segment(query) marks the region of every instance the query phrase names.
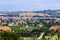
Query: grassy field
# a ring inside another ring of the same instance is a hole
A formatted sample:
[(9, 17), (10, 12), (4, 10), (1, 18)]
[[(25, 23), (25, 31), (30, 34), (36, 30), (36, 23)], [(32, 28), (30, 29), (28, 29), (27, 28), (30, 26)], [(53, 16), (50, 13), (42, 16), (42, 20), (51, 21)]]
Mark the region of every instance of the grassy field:
[(20, 37), (20, 40), (37, 40), (36, 36), (35, 38), (33, 37), (32, 37)]
[(32, 31), (33, 29), (37, 29), (39, 27), (26, 27), (14, 26), (9, 27), (12, 28), (10, 29), (16, 31), (21, 30), (25, 30)]
[(56, 34), (53, 36), (49, 35), (51, 36), (45, 36), (46, 40), (50, 39), (51, 40), (58, 40), (58, 34)]
[(11, 30), (17, 31), (20, 30), (20, 26), (11, 26), (11, 28), (10, 26)]
[(20, 30), (25, 30), (32, 31), (33, 29), (37, 29), (39, 27), (31, 27), (25, 28), (27, 27), (21, 27)]

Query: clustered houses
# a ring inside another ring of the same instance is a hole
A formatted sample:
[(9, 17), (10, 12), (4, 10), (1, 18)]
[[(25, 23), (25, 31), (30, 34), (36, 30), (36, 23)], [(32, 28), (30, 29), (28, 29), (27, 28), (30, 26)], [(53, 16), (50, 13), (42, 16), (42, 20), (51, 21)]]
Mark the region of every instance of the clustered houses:
[(52, 16), (52, 15), (40, 13), (21, 13), (19, 14), (22, 20), (23, 19), (27, 19), (31, 20), (29, 19), (36, 20), (42, 19), (45, 20), (43, 19), (48, 20), (49, 19), (54, 20), (56, 18)]
[(31, 19), (34, 20), (41, 19), (45, 20), (43, 19), (47, 20), (45, 19), (50, 19), (58, 21), (60, 20), (60, 18), (53, 17), (52, 15), (40, 13), (35, 13), (27, 12), (25, 13), (19, 13), (19, 15), (18, 16), (14, 16), (13, 14), (13, 16), (9, 16), (6, 14), (0, 14), (0, 22), (3, 20), (12, 21), (16, 22), (20, 22), (20, 21), (28, 19), (31, 20)]

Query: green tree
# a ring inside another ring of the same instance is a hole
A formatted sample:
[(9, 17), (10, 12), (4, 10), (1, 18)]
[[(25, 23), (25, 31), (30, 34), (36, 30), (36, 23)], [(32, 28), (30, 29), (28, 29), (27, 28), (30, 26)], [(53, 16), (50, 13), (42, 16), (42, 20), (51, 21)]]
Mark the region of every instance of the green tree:
[(4, 40), (18, 40), (19, 36), (14, 32), (12, 32), (4, 31), (3, 33), (2, 31), (1, 38), (2, 36)]

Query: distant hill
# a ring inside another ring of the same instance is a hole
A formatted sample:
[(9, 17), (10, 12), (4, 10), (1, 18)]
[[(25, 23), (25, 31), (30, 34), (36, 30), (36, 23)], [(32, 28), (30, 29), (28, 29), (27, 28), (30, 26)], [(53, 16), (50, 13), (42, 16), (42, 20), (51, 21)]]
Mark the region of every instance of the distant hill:
[(46, 14), (55, 15), (59, 13), (60, 13), (60, 10), (44, 10), (42, 11), (17, 11), (13, 12), (5, 11), (7, 12), (1, 11), (0, 10), (0, 15), (4, 15), (13, 16), (18, 16), (20, 12), (21, 13), (26, 12), (37, 13), (42, 13)]
[(42, 11), (34, 11), (34, 13), (44, 13), (51, 14), (55, 14), (59, 11), (60, 13), (60, 10), (44, 10)]

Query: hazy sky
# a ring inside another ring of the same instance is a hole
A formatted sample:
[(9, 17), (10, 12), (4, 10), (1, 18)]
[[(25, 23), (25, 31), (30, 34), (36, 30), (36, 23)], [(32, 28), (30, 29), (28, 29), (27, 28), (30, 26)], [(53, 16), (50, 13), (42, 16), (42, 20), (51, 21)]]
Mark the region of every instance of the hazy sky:
[(0, 11), (34, 11), (38, 10), (51, 9), (60, 9), (60, 0), (0, 0)]

